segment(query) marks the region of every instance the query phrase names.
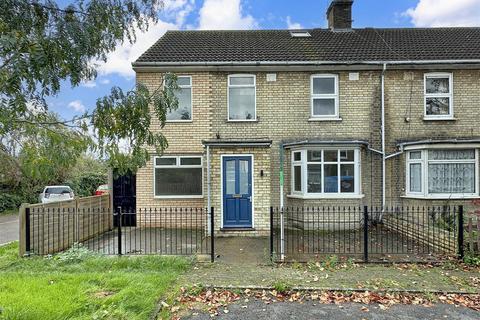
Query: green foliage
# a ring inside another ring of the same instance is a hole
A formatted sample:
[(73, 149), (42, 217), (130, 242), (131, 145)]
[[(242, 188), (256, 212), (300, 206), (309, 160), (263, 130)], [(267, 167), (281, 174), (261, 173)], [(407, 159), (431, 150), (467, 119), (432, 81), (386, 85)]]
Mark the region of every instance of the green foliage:
[[(62, 5), (53, 0), (0, 0), (0, 156), (16, 160), (11, 163), (3, 162), (11, 171), (7, 185), (14, 187), (18, 171), (32, 179), (32, 186), (49, 179), (53, 181), (62, 180), (73, 163), (72, 159), (89, 149), (97, 153), (121, 174), (127, 171), (135, 171), (146, 163), (149, 156), (148, 150), (161, 153), (168, 143), (162, 133), (149, 131), (154, 117), (158, 119), (159, 125), (163, 127), (167, 112), (178, 107), (174, 92), (178, 89), (175, 76), (168, 76), (160, 82), (159, 87), (149, 89), (141, 84), (126, 92), (119, 88), (113, 88), (108, 96), (98, 99), (94, 110), (70, 119), (60, 119), (48, 111), (47, 98), (58, 94), (62, 81), (69, 81), (72, 87), (96, 77), (97, 61), (106, 61), (107, 54), (113, 51), (118, 44), (125, 41), (134, 42), (136, 32), (143, 31), (158, 20), (158, 10), (164, 5), (162, 0), (81, 0)], [(5, 180), (0, 173), (0, 180)]]
[(86, 156), (84, 156), (77, 159), (75, 166), (70, 171), (68, 177), (63, 184), (69, 185), (74, 191), (75, 195), (80, 197), (91, 196), (99, 185), (106, 184), (108, 179), (107, 173), (108, 169), (106, 165), (103, 161)]
[(98, 0), (78, 1), (62, 6), (51, 0), (2, 0), (0, 4), (0, 64), (0, 87), (3, 93), (2, 102), (3, 115), (13, 119), (28, 112), (27, 101), (34, 100), (39, 102), (41, 108), (45, 107), (44, 97), (57, 94), (62, 80), (69, 80), (74, 87), (82, 81), (93, 79), (96, 75), (96, 66), (91, 60), (106, 60), (107, 54), (115, 49), (118, 42), (135, 41), (135, 30), (146, 30), (150, 23), (158, 21), (157, 10), (162, 2), (158, 0)]
[[(10, 183), (0, 178), (0, 212), (10, 209), (16, 210), (22, 203), (34, 203), (38, 202), (38, 196), (43, 190), (46, 185), (69, 185), (74, 191), (76, 195), (82, 197), (87, 196), (91, 196), (99, 185), (107, 183), (107, 174), (108, 170), (105, 162), (83, 154), (78, 155), (75, 153), (68, 155), (63, 151), (57, 150), (57, 146), (53, 145), (51, 149), (59, 153), (64, 152), (63, 157), (59, 157), (57, 162), (52, 160), (58, 158), (54, 155), (48, 162), (48, 158), (45, 154), (42, 160), (33, 155), (31, 159), (22, 151), (20, 159), (14, 159), (20, 164), (21, 170), (20, 174), (14, 178), (16, 183)], [(32, 172), (28, 170), (33, 163), (39, 163), (39, 166), (45, 166), (50, 175), (35, 174), (36, 170)], [(43, 151), (36, 151), (36, 155)], [(44, 147), (38, 146), (39, 150)]]
[[(96, 137), (98, 141), (95, 150), (107, 157), (110, 166), (118, 169), (118, 174), (123, 174), (129, 171), (136, 172), (137, 168), (144, 166), (149, 157), (148, 149), (154, 149), (157, 154), (161, 154), (168, 144), (162, 133), (150, 131), (153, 113), (163, 128), (165, 123), (167, 110), (178, 108), (178, 101), (174, 94), (178, 88), (175, 75), (168, 74), (165, 78), (165, 88), (155, 90), (151, 93), (145, 85), (138, 84), (135, 90), (125, 93), (119, 88), (113, 87), (110, 96), (97, 100), (96, 108), (92, 118), (92, 123), (96, 130)], [(150, 108), (154, 109), (152, 114)]]
[(71, 263), (77, 263), (82, 262), (90, 258), (98, 256), (98, 254), (92, 251), (85, 247), (80, 243), (75, 243), (72, 247), (67, 250), (63, 252), (62, 252), (55, 256), (55, 259), (66, 264)]
[(273, 284), (273, 289), (280, 293), (285, 293), (291, 290), (291, 286), (285, 282), (281, 281), (278, 281)]
[(6, 210), (19, 207), (23, 200), (21, 196), (0, 191), (0, 212), (6, 211)]
[(471, 254), (467, 254), (464, 258), (464, 263), (470, 266), (476, 267), (480, 267), (480, 256)]
[(158, 299), (166, 296), (171, 290), (177, 277), (189, 269), (190, 265), (187, 260), (173, 257), (147, 256), (139, 257), (109, 257), (98, 255), (91, 255), (82, 248), (73, 249), (64, 260), (54, 257), (49, 259), (40, 257), (18, 258), (18, 242), (0, 248), (0, 304), (2, 311), (0, 318), (7, 319), (148, 319), (154, 311)]

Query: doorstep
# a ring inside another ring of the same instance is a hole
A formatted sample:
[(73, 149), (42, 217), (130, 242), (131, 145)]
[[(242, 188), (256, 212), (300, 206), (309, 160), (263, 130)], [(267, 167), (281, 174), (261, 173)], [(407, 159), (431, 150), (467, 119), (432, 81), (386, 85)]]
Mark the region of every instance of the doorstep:
[(223, 232), (241, 232), (256, 231), (256, 229), (254, 228), (243, 227), (239, 227), (237, 228), (220, 228), (220, 231)]

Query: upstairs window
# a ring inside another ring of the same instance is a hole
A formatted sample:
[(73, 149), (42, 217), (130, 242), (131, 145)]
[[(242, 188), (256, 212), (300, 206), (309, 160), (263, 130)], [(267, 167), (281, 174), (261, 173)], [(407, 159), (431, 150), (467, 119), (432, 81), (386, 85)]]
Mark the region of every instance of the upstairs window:
[(478, 158), (476, 149), (425, 149), (411, 151), (407, 153), (407, 195), (416, 196), (440, 198), (461, 198), (465, 196), (473, 196), (478, 195), (477, 184), (477, 166)]
[(311, 80), (311, 114), (312, 118), (339, 118), (338, 76), (336, 75), (325, 74), (323, 75), (312, 75)]
[(178, 108), (175, 110), (170, 110), (166, 116), (166, 120), (174, 122), (177, 121), (192, 121), (192, 80), (191, 76), (177, 76), (177, 83), (179, 90), (175, 94), (178, 100)]
[(158, 198), (191, 198), (202, 197), (203, 193), (202, 162), (202, 158), (199, 156), (166, 156), (162, 157), (154, 157), (154, 195)]
[(256, 77), (253, 75), (230, 75), (228, 78), (228, 121), (256, 121)]
[(449, 119), (453, 118), (453, 97), (452, 74), (448, 73), (430, 73), (425, 75), (425, 82), (424, 86), (425, 94), (425, 119)]

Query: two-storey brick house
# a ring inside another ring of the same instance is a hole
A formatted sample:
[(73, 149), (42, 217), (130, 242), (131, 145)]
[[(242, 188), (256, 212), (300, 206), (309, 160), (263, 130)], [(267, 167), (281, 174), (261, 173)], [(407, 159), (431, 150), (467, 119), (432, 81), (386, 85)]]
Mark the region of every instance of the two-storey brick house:
[(161, 130), (170, 144), (162, 156), (152, 154), (151, 161), (137, 173), (137, 206), (216, 207), (216, 225), (226, 234), (265, 234), (269, 230), (269, 206), (367, 205), (404, 204), (415, 205), (466, 202), (479, 197), (479, 180), (480, 118), (477, 101), (480, 96), (480, 28), (380, 29), (353, 29), (351, 23), (352, 0), (333, 0), (328, 10), (329, 29), (228, 31), (169, 31), (139, 58), (133, 65), (138, 81), (152, 88), (160, 87), (163, 73), (170, 72), (178, 75), (179, 93), (179, 108), (169, 113), (164, 129), (156, 124), (153, 130)]

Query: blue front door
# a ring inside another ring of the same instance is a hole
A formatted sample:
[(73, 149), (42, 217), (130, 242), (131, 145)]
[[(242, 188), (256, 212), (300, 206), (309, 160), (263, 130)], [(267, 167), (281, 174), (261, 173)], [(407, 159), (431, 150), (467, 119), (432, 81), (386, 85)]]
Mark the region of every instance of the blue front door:
[(229, 156), (223, 158), (223, 228), (252, 228), (252, 160), (251, 156)]

